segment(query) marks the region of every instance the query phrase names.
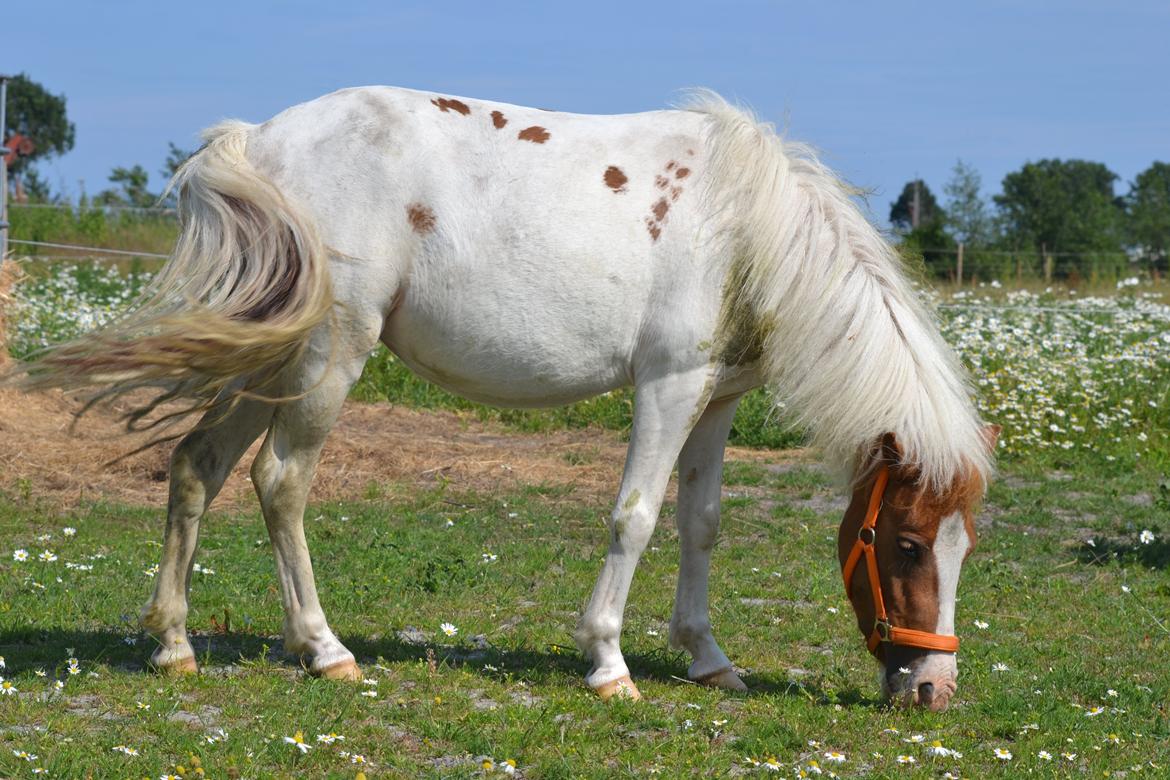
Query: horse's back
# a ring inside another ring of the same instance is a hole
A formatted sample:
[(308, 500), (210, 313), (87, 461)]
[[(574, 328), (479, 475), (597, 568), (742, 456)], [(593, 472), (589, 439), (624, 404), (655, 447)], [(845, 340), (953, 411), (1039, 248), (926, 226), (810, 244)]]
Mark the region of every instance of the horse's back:
[(341, 286), (340, 294), (395, 296), (383, 339), (408, 365), (427, 378), (477, 400), (510, 405), (556, 404), (593, 395), (632, 382), (637, 356), (649, 340), (660, 350), (692, 352), (709, 334), (719, 293), (711, 287), (701, 243), (702, 115), (678, 110), (607, 116), (572, 114), (386, 87), (367, 87), (341, 91), (293, 108), (256, 129), (248, 148), (256, 164), (316, 213), (326, 245), (363, 262)]

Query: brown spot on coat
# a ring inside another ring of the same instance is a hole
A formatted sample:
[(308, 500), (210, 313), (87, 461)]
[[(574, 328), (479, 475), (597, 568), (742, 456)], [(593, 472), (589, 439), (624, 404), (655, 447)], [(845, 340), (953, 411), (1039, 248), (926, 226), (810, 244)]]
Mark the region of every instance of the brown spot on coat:
[(689, 168), (684, 167), (680, 167), (675, 173), (676, 178), (681, 179), (686, 178), (691, 172)]
[(470, 114), (470, 108), (464, 103), (456, 99), (442, 98), (435, 98), (430, 101), (434, 105), (442, 112), (454, 111), (462, 115), (466, 116)]
[(661, 232), (661, 228), (657, 222), (652, 218), (646, 218), (646, 223), (648, 231), (652, 237), (652, 240), (656, 242), (660, 236)]
[(652, 211), (655, 217), (658, 222), (663, 222), (669, 210), (670, 206), (666, 198), (662, 198), (656, 202), (652, 208)]
[(603, 177), (605, 184), (616, 193), (626, 192), (627, 188), (625, 186), (629, 179), (619, 167), (610, 165), (606, 170)]
[(543, 144), (551, 137), (548, 131), (544, 128), (540, 126), (531, 126), (518, 132), (518, 139), (532, 142), (538, 144)]
[(413, 230), (420, 235), (428, 234), (434, 230), (436, 223), (435, 215), (431, 209), (418, 203), (412, 203), (406, 208), (408, 220)]
[(498, 110), (491, 111), (491, 115), (493, 126), (497, 129), (501, 129), (507, 125), (508, 121), (506, 117)]
[(656, 175), (655, 181), (655, 185), (657, 188), (665, 190), (669, 185), (669, 180), (665, 177), (660, 175)]
[(671, 201), (673, 202), (677, 201), (680, 196), (682, 192), (682, 187), (671, 187)]
[(670, 161), (666, 164), (665, 169), (668, 171), (672, 170), (675, 166), (677, 163), (674, 161)]

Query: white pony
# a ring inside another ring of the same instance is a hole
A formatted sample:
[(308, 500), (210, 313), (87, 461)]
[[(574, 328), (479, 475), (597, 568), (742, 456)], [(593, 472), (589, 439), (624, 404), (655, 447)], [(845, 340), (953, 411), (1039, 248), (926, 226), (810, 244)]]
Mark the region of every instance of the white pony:
[[(841, 532), (865, 537), (866, 507), (873, 497), (877, 558), (849, 589), (863, 634), (897, 625), (951, 641), (958, 569), (974, 541), (970, 517), (990, 469), (990, 434), (974, 413), (962, 372), (904, 277), (897, 256), (851, 202), (849, 190), (811, 154), (710, 93), (699, 93), (686, 109), (617, 116), (577, 115), (384, 87), (342, 90), (288, 110), (260, 125), (226, 121), (205, 133), (207, 143), (175, 176), (183, 228), (172, 258), (142, 300), (120, 322), (52, 352), (27, 369), (29, 386), (105, 387), (104, 398), (147, 386), (159, 397), (128, 415), (129, 426), (147, 423), (162, 401), (185, 397), (205, 417), (174, 450), (163, 560), (142, 622), (161, 643), (151, 661), (163, 670), (194, 671), (196, 664), (185, 626), (188, 587), (201, 516), (248, 445), (268, 432), (251, 472), (274, 549), (284, 609), (285, 647), (310, 658), (309, 670), (324, 677), (357, 679), (356, 660), (331, 631), (319, 604), (303, 528), (303, 512), (319, 451), (366, 359), (380, 340), (418, 375), (475, 401), (508, 406), (556, 406), (633, 384), (636, 404), (627, 461), (611, 519), (608, 554), (575, 637), (593, 665), (585, 681), (602, 695), (639, 696), (618, 645), (626, 599), (637, 561), (650, 538), (676, 460), (681, 566), (669, 639), (692, 655), (689, 678), (734, 690), (745, 687), (712, 634), (708, 613), (707, 572), (719, 521), (723, 448), (740, 396), (768, 384), (832, 462), (854, 474), (855, 499)], [(887, 692), (940, 710), (954, 692), (954, 652), (885, 638), (873, 651), (886, 668)], [(905, 556), (898, 567), (879, 564), (892, 554)]]

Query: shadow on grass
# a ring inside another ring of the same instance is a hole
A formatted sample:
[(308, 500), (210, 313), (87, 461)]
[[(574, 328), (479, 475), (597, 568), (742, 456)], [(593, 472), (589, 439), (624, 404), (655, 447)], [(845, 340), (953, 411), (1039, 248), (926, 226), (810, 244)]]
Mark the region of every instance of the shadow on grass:
[(1170, 569), (1170, 542), (1159, 538), (1150, 544), (1134, 544), (1132, 540), (1097, 539), (1093, 545), (1082, 543), (1077, 550), (1078, 560), (1082, 563), (1093, 565), (1103, 565), (1113, 561), (1123, 565), (1138, 564), (1144, 567), (1162, 570)]
[[(564, 677), (583, 679), (589, 666), (575, 648), (551, 645), (547, 648), (495, 646), (477, 638), (456, 644), (410, 642), (394, 637), (377, 638), (345, 636), (341, 638), (361, 664), (427, 663), (432, 656), (435, 663), (485, 674), (510, 673), (531, 683), (563, 682)], [(148, 659), (155, 646), (154, 639), (136, 634), (106, 630), (56, 628), (0, 629), (0, 655), (5, 657), (8, 674), (14, 676), (41, 669), (56, 677), (66, 676), (69, 657), (77, 657), (85, 673), (95, 664), (102, 664), (121, 671), (146, 674), (152, 671)], [(296, 659), (286, 653), (279, 637), (236, 632), (195, 634), (190, 638), (203, 672), (217, 676), (233, 673), (238, 667), (259, 664), (283, 665), (289, 672), (300, 670)], [(805, 699), (819, 706), (880, 708), (885, 704), (855, 688), (829, 692), (816, 679), (796, 680), (780, 675), (757, 673), (747, 679), (749, 690), (744, 696), (772, 695)], [(667, 684), (694, 685), (681, 678), (687, 666), (684, 654), (665, 650), (625, 655), (635, 681), (647, 679)], [(127, 637), (136, 637), (134, 644), (127, 643)], [(484, 671), (486, 665), (498, 671)]]

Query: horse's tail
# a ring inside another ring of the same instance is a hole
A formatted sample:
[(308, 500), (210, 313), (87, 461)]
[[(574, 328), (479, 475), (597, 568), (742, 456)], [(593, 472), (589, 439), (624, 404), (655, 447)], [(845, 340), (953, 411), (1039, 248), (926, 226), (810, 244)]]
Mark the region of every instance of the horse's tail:
[(52, 349), (24, 368), (23, 385), (33, 388), (101, 388), (98, 398), (110, 398), (145, 386), (159, 391), (155, 399), (126, 414), (129, 426), (151, 412), (162, 399), (196, 399), (187, 413), (207, 408), (229, 388), (252, 386), (292, 359), (331, 309), (332, 296), (325, 251), (311, 218), (250, 164), (245, 152), (252, 125), (229, 120), (205, 131), (206, 145), (179, 169), (167, 189), (177, 191), (181, 232), (169, 261), (125, 315), (97, 330)]

